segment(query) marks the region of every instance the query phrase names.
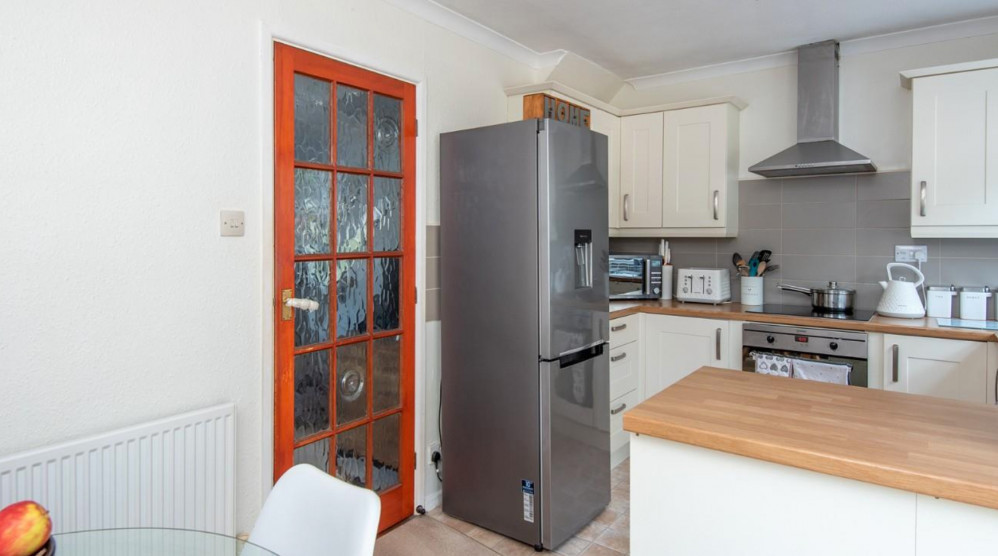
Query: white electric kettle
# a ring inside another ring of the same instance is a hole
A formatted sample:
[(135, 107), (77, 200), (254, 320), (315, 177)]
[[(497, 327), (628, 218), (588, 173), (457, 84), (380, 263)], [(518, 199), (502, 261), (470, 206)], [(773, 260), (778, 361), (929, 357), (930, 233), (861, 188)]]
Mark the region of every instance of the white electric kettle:
[[(878, 314), (890, 317), (903, 318), (920, 318), (925, 316), (925, 310), (917, 289), (924, 281), (924, 275), (916, 268), (910, 265), (902, 263), (890, 263), (886, 265), (888, 282), (880, 281), (879, 284), (883, 287), (884, 291), (876, 309)], [(899, 279), (894, 279), (891, 272), (895, 268), (904, 268), (910, 270), (918, 277), (918, 281), (914, 283)]]

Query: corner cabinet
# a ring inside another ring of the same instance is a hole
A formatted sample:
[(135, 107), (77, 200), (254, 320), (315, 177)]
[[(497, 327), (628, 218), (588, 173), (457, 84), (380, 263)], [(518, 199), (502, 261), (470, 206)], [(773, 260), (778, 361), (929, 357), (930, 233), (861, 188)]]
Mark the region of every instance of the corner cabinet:
[(652, 113), (621, 117), (620, 196), (616, 201), (618, 229), (611, 229), (611, 237), (735, 237), (738, 230), (738, 165), (739, 111), (733, 104), (725, 103)]
[(884, 334), (883, 339), (882, 355), (883, 367), (883, 389), (888, 390), (973, 402), (995, 404), (998, 399), (996, 388), (997, 351), (995, 343)]
[(998, 237), (998, 60), (985, 61), (902, 72), (902, 84), (912, 88), (912, 136), (911, 237), (950, 237), (991, 238)]

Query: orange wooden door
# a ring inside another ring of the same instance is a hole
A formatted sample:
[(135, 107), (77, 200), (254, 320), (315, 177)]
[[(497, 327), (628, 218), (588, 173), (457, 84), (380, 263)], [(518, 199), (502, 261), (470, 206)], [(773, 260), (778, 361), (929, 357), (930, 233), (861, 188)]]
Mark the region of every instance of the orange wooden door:
[[(382, 500), (381, 531), (412, 514), (414, 469), (415, 140), (415, 90), (414, 85), (275, 42), (275, 420), (275, 480), (294, 463), (311, 463), (346, 481), (375, 490)], [(287, 298), (299, 300), (297, 308), (287, 307)]]

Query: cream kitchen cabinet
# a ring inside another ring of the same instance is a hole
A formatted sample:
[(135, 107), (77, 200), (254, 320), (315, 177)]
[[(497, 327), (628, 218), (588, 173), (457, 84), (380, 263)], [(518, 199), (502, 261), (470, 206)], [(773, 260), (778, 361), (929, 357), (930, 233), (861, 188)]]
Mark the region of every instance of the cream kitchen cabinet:
[(998, 364), (994, 343), (884, 334), (881, 357), (884, 389), (894, 391), (983, 403), (995, 403), (995, 368)]
[(933, 68), (902, 73), (902, 81), (912, 87), (911, 236), (916, 237), (998, 237), (998, 66), (998, 59), (985, 62)]
[(740, 351), (741, 341), (741, 322), (663, 315), (644, 314), (641, 340), (643, 359), (641, 366), (643, 379), (638, 382), (642, 400), (654, 395), (702, 366), (739, 369), (741, 365)]
[(739, 123), (738, 108), (729, 102), (625, 117), (621, 118), (621, 169), (618, 214), (619, 229), (611, 229), (611, 237), (734, 237), (738, 230), (738, 159)]
[(610, 320), (610, 350), (609, 354), (610, 396), (610, 405), (611, 467), (614, 467), (629, 456), (629, 440), (628, 433), (624, 431), (622, 419), (625, 411), (636, 406), (640, 401), (638, 388), (641, 371), (640, 331), (641, 315), (636, 314)]
[(617, 218), (619, 229), (640, 229), (661, 228), (663, 220), (663, 139), (664, 133), (662, 112), (623, 117), (621, 121), (621, 153), (619, 199)]

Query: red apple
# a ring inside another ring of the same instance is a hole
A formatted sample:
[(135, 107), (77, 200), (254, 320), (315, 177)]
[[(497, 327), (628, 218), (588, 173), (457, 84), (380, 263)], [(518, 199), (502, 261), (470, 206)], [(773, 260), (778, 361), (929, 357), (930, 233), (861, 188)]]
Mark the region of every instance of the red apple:
[(0, 556), (29, 556), (40, 550), (49, 539), (52, 526), (47, 510), (38, 503), (31, 501), (23, 501), (8, 506), (0, 511)]

